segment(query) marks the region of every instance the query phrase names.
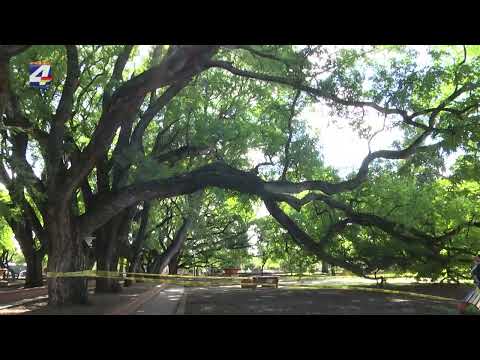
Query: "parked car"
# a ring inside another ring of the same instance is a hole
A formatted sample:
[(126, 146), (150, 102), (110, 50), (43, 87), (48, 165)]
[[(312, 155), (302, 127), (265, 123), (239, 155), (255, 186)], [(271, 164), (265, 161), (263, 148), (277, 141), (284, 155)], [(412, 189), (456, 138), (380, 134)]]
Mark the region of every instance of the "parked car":
[(21, 271), (18, 277), (18, 279), (26, 279), (26, 276), (27, 272), (28, 271), (25, 270)]
[(12, 269), (8, 269), (7, 275), (7, 279), (10, 280), (14, 280), (18, 279), (18, 275), (20, 275)]

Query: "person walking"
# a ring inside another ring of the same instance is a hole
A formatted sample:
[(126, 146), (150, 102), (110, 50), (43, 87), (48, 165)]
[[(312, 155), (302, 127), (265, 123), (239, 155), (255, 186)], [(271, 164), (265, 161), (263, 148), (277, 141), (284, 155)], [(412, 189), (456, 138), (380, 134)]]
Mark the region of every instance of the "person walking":
[(472, 276), (475, 284), (475, 289), (470, 292), (458, 306), (458, 310), (460, 314), (464, 314), (467, 308), (470, 304), (477, 307), (480, 311), (480, 255), (474, 256), (474, 265), (471, 271)]

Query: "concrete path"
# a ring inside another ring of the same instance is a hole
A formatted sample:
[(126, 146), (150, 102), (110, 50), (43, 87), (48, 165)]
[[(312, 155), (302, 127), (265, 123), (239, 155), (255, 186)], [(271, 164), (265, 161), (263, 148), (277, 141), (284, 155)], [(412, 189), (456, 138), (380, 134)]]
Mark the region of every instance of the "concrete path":
[(188, 288), (185, 315), (215, 315), (219, 314), (238, 315), (258, 315), (265, 314), (288, 315), (378, 315), (429, 314), (442, 315), (455, 314), (456, 310), (452, 301), (427, 299), (422, 297), (354, 290), (340, 289), (300, 289), (281, 287), (277, 289), (264, 288), (250, 289), (241, 289), (237, 287), (206, 287), (202, 288)]
[(132, 312), (128, 315), (171, 315), (180, 314), (183, 312), (182, 307), (184, 307), (185, 299), (185, 294), (184, 287), (180, 286), (170, 285), (159, 289), (161, 290), (155, 292), (152, 296), (139, 306)]

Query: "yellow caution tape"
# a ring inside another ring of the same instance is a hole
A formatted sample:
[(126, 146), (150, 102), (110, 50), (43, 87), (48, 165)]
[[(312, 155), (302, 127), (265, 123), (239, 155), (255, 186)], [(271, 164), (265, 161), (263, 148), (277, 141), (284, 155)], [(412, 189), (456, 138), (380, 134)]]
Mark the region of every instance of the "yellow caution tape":
[(184, 278), (197, 279), (201, 278), (210, 279), (243, 279), (248, 277), (238, 277), (229, 276), (231, 277), (208, 276), (180, 275), (159, 274), (149, 273), (133, 273), (127, 272), (123, 273), (111, 271), (106, 271), (84, 270), (86, 271), (68, 272), (47, 272), (47, 277), (78, 277), (86, 276), (101, 277), (130, 275), (143, 277), (145, 276), (149, 277), (170, 278)]
[(238, 284), (247, 277), (226, 277), (210, 276), (176, 275), (161, 274), (141, 273), (122, 273), (110, 271), (104, 271), (84, 270), (86, 271), (70, 272), (47, 272), (47, 278), (52, 278), (65, 277), (72, 278), (77, 277), (100, 278), (107, 278), (115, 280), (127, 280), (147, 282), (179, 284), (186, 286), (197, 286), (217, 284), (218, 285), (225, 285)]
[(78, 277), (95, 276), (95, 271), (89, 270), (85, 270), (87, 271), (69, 272), (47, 272), (47, 277), (51, 278), (60, 277)]

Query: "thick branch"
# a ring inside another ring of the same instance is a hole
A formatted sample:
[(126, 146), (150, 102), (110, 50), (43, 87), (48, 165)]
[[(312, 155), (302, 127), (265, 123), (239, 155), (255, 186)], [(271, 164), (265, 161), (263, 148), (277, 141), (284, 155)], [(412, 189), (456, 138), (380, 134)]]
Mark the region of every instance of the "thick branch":
[(189, 83), (190, 79), (186, 79), (176, 83), (172, 85), (158, 98), (152, 103), (142, 116), (133, 133), (131, 144), (140, 144), (141, 140), (146, 129), (156, 114), (158, 114), (170, 101), (173, 98)]
[[(316, 256), (321, 260), (348, 270), (360, 276), (364, 276), (364, 272), (362, 268), (357, 265), (353, 264), (341, 259), (335, 258), (326, 253), (321, 243), (325, 243), (329, 239), (324, 238), (320, 243), (316, 242), (297, 225), (291, 218), (286, 215), (274, 201), (264, 200), (265, 205), (270, 213), (285, 230), (291, 235), (295, 242), (299, 244), (304, 249)], [(327, 236), (333, 235), (333, 231), (330, 231)]]
[(47, 176), (47, 190), (52, 197), (57, 193), (58, 189), (59, 179), (58, 175), (63, 173), (64, 168), (63, 163), (65, 128), (65, 123), (71, 117), (74, 100), (74, 94), (79, 83), (78, 79), (80, 75), (78, 60), (78, 51), (75, 45), (66, 45), (67, 55), (67, 74), (63, 89), (62, 95), (55, 115), (52, 120), (51, 128), (48, 139), (48, 152), (46, 164)]
[(123, 71), (129, 58), (131, 52), (133, 48), (133, 45), (126, 45), (122, 51), (118, 56), (114, 66), (113, 72), (109, 82), (108, 82), (103, 94), (102, 103), (102, 107), (105, 111), (112, 94), (112, 90), (121, 82), (122, 78)]
[(293, 134), (293, 131), (292, 122), (295, 115), (295, 109), (297, 102), (298, 99), (300, 95), (300, 91), (297, 91), (290, 109), (290, 113), (288, 119), (288, 138), (285, 146), (285, 150), (284, 154), (285, 158), (285, 162), (283, 170), (281, 176), (281, 180), (286, 180), (286, 176), (290, 163), (290, 147)]
[(27, 50), (27, 49), (31, 47), (31, 45), (0, 45), (0, 60), (7, 60), (14, 56), (15, 56)]
[(165, 162), (169, 162), (172, 164), (186, 157), (193, 156), (203, 155), (207, 154), (211, 151), (211, 147), (190, 146), (186, 145), (177, 149), (166, 152), (158, 155), (154, 155), (153, 158), (160, 163)]
[(307, 202), (315, 198), (315, 194), (308, 195), (303, 199), (296, 199), (286, 193), (297, 193), (307, 190), (320, 190), (326, 193), (336, 193), (354, 188), (360, 184), (364, 179), (368, 165), (375, 157), (400, 158), (406, 158), (420, 142), (419, 138), (408, 149), (397, 151), (381, 151), (370, 154), (356, 177), (352, 180), (332, 184), (324, 181), (308, 181), (297, 183), (285, 181), (275, 181), (265, 182), (253, 172), (248, 172), (236, 169), (222, 162), (213, 163), (188, 173), (164, 179), (131, 185), (116, 192), (111, 192), (98, 197), (95, 201), (94, 211), (82, 217), (82, 228), (89, 229), (94, 229), (123, 208), (130, 206), (140, 201), (156, 198), (166, 198), (194, 192), (207, 187), (216, 187), (233, 190), (278, 201), (284, 201), (298, 209)]
[(74, 45), (66, 45), (67, 57), (67, 74), (59, 104), (53, 122), (63, 124), (71, 117), (74, 101), (74, 94), (79, 84), (80, 71), (79, 64), (77, 47)]
[(69, 169), (65, 184), (58, 192), (64, 196), (70, 194), (80, 185), (82, 180), (88, 175), (95, 165), (96, 161), (103, 155), (112, 142), (116, 130), (120, 124), (121, 120), (137, 112), (146, 95), (155, 89), (181, 81), (194, 75), (206, 69), (205, 62), (216, 52), (217, 46), (184, 46), (175, 51), (160, 64), (129, 80), (116, 90), (103, 113), (88, 145), (80, 155), (80, 166)]
[(306, 92), (306, 93), (326, 99), (342, 105), (360, 107), (370, 107), (384, 114), (396, 114), (401, 116), (405, 119), (409, 118), (409, 117), (406, 111), (399, 109), (392, 109), (383, 107), (373, 102), (363, 101), (351, 101), (339, 98), (334, 94), (329, 93), (323, 89), (313, 87), (303, 84), (303, 80), (294, 79), (290, 79), (282, 77), (258, 73), (242, 70), (234, 67), (230, 62), (222, 61), (213, 61), (213, 60), (208, 63), (212, 67), (222, 68), (230, 72), (235, 75), (253, 79), (286, 85)]

